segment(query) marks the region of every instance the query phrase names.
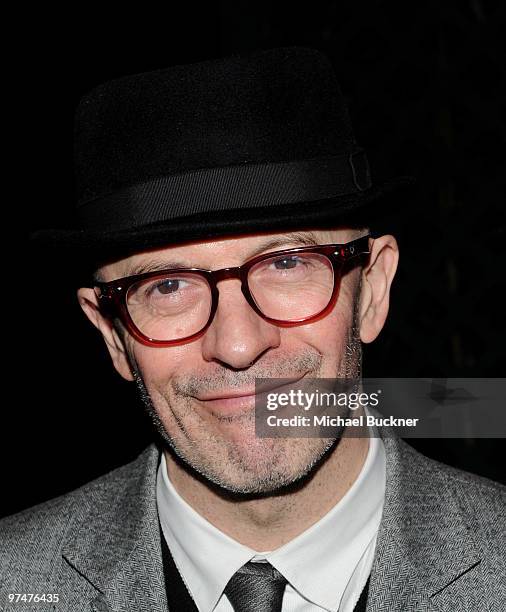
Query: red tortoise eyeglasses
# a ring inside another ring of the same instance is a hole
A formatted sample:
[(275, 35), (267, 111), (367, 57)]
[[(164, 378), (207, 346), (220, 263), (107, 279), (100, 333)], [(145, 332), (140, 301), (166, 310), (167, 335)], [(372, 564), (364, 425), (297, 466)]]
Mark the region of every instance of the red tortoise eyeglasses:
[(189, 342), (204, 334), (212, 322), (218, 307), (219, 297), (218, 283), (227, 279), (240, 279), (242, 295), (254, 311), (265, 320), (276, 325), (287, 327), (310, 323), (326, 315), (333, 306), (338, 296), (341, 278), (350, 266), (361, 261), (361, 256), (369, 254), (369, 234), (344, 244), (329, 244), (294, 248), (265, 253), (254, 257), (241, 265), (212, 271), (198, 268), (174, 268), (147, 272), (121, 278), (108, 282), (95, 282), (94, 287), (98, 297), (100, 308), (104, 315), (119, 318), (134, 338), (148, 346), (170, 346)]

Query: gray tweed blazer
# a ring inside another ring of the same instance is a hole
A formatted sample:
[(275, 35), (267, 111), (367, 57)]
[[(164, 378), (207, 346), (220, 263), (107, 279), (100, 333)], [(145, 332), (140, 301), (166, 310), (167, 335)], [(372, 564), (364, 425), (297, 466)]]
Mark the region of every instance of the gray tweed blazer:
[[(161, 454), (153, 443), (133, 461), (72, 492), (0, 521), (0, 610), (54, 610), (68, 612), (137, 612), (167, 612), (167, 606), (155, 494), (156, 471)], [(506, 571), (505, 562), (506, 488), (489, 480), (454, 469), (425, 457), (401, 440), (384, 435), (387, 461), (387, 483), (385, 504), (371, 576), (367, 611), (497, 612), (506, 610)], [(8, 603), (8, 593), (59, 594), (59, 603)]]

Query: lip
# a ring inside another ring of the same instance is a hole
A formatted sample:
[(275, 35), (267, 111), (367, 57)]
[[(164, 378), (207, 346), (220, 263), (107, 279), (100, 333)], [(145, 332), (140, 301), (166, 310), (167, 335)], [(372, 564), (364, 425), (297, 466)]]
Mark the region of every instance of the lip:
[[(205, 406), (212, 413), (217, 416), (231, 416), (235, 414), (243, 413), (250, 409), (254, 408), (256, 394), (254, 389), (248, 388), (240, 391), (236, 390), (225, 391), (221, 392), (219, 396), (201, 396), (195, 398)], [(261, 394), (281, 388), (286, 387), (287, 383), (280, 383), (273, 380), (271, 385), (262, 386)], [(296, 379), (288, 378), (292, 383), (301, 380), (307, 374), (305, 373)]]
[(212, 401), (230, 399), (244, 397), (248, 397), (254, 395), (254, 390), (247, 389), (240, 392), (225, 392), (219, 396), (199, 397), (195, 398), (201, 401)]
[(236, 416), (252, 410), (255, 404), (255, 394), (245, 395), (202, 400), (198, 400), (203, 404), (205, 409), (210, 412), (213, 416), (224, 417)]

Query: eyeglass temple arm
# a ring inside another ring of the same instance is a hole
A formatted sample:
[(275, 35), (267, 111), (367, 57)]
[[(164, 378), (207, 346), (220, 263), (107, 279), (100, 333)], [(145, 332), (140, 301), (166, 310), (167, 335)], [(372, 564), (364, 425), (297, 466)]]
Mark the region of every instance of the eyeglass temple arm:
[(93, 287), (98, 288), (100, 292), (98, 293), (95, 291), (97, 298), (100, 311), (106, 316), (112, 316), (114, 313), (114, 309), (113, 300), (110, 291), (112, 286), (107, 283), (96, 281), (93, 282)]
[(370, 253), (368, 246), (369, 238), (371, 237), (369, 233), (368, 235), (362, 237), (355, 240), (348, 244), (343, 245), (340, 255), (347, 261), (361, 255), (365, 255)]

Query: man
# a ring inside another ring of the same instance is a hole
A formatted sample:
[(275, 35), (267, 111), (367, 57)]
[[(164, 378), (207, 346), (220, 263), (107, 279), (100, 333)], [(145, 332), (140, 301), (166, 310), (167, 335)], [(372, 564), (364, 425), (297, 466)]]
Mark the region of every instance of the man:
[(94, 282), (78, 290), (79, 304), (104, 339), (115, 368), (124, 379), (135, 381), (159, 436), (136, 460), (68, 494), (1, 521), (2, 604), (5, 609), (203, 611), (499, 610), (504, 600), (502, 530), (504, 519), (504, 488), (427, 459), (385, 429), (356, 436), (266, 438), (255, 435), (255, 380), (353, 378), (361, 376), (361, 343), (375, 340), (387, 318), (390, 288), (398, 262), (398, 245), (392, 235), (369, 236), (369, 221), (399, 181), (373, 188), (365, 154), (355, 143), (345, 106), (328, 61), (317, 51), (304, 48), (282, 48), (127, 77), (100, 86), (82, 100), (77, 115), (77, 157), (80, 229), (40, 232), (36, 238), (75, 254), (94, 268)]

